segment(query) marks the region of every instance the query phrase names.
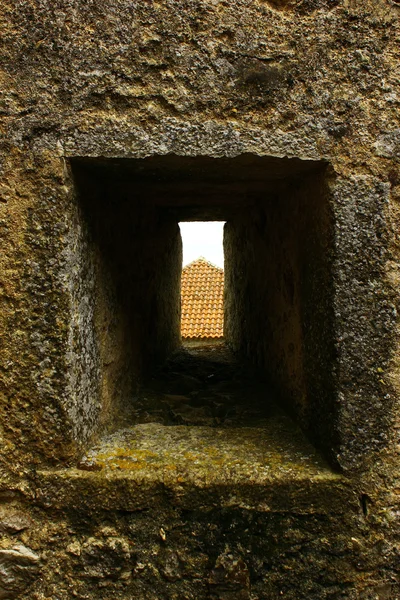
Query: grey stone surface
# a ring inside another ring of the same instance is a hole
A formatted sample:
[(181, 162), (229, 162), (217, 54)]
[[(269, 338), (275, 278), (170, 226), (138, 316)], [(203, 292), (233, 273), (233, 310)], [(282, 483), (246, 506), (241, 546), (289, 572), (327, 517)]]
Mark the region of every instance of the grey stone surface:
[(39, 556), (30, 549), (20, 543), (5, 549), (0, 549), (0, 598), (7, 600), (19, 597), (22, 592), (28, 587), (37, 576), (39, 571)]
[(104, 539), (93, 537), (86, 540), (82, 545), (80, 557), (83, 567), (83, 572), (85, 576), (97, 579), (107, 578), (116, 579), (121, 578), (125, 579), (129, 577), (134, 564), (131, 558), (131, 554), (129, 541), (123, 538), (109, 536)]
[(375, 143), (374, 146), (378, 155), (387, 158), (400, 158), (400, 129), (396, 129), (395, 131), (381, 135)]

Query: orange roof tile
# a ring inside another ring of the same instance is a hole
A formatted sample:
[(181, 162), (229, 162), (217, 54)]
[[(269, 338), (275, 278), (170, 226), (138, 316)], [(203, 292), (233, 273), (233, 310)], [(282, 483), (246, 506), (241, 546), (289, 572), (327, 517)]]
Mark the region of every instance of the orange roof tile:
[(183, 268), (182, 272), (181, 295), (181, 333), (183, 339), (223, 338), (223, 321), (224, 271), (203, 258), (199, 258)]

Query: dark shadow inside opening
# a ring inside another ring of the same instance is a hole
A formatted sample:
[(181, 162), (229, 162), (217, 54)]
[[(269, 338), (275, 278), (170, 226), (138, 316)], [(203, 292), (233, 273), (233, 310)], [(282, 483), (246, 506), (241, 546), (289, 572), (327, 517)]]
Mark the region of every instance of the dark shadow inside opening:
[[(134, 423), (155, 423), (220, 427), (260, 426), (272, 413), (288, 411), (315, 444), (332, 457), (337, 445), (337, 421), (335, 397), (331, 275), (332, 221), (326, 178), (327, 164), (314, 161), (244, 155), (235, 158), (183, 157), (169, 155), (142, 159), (73, 159), (71, 163), (78, 193), (80, 226), (82, 230), (82, 277), (84, 293), (94, 295), (97, 304), (92, 324), (96, 331), (97, 345), (93, 350), (93, 359), (98, 365), (98, 379), (92, 383), (102, 402), (104, 427), (110, 429)], [(181, 348), (180, 331), (180, 284), (182, 253), (178, 222), (183, 221), (224, 220), (225, 288), (224, 304), (225, 318), (224, 331), (226, 346)]]

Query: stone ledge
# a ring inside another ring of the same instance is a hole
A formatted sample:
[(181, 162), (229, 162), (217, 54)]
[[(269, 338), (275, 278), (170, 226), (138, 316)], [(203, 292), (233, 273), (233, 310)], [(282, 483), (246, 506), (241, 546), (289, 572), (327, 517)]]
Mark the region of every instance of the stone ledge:
[(39, 503), (56, 508), (71, 507), (87, 510), (139, 510), (167, 502), (182, 508), (238, 507), (252, 510), (305, 513), (340, 513), (356, 502), (347, 479), (330, 468), (287, 417), (277, 416), (269, 420), (269, 427), (220, 429), (206, 427), (166, 426), (155, 424), (138, 425), (107, 437), (86, 456), (77, 468), (40, 471), (38, 477), (37, 499)]

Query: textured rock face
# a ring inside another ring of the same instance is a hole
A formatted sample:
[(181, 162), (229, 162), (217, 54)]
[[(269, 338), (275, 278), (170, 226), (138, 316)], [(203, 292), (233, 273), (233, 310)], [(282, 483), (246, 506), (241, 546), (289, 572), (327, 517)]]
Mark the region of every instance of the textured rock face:
[(334, 375), (336, 362), (332, 299), (335, 284), (339, 295), (340, 282), (333, 283), (332, 274), (335, 268), (333, 255), (342, 251), (340, 247), (334, 248), (333, 220), (329, 191), (326, 187), (326, 175), (321, 167), (315, 164), (315, 171), (300, 178), (287, 176), (290, 183), (286, 188), (274, 194), (266, 201), (260, 198), (254, 208), (227, 223), (225, 228), (226, 316), (226, 337), (237, 352), (247, 355), (265, 373), (315, 442), (335, 461), (340, 450), (340, 425), (337, 413), (335, 394), (338, 383)]
[[(234, 2), (175, 0), (159, 3), (107, 0), (103, 2), (0, 0), (1, 35), (0, 74), (0, 186), (1, 378), (0, 597), (42, 600), (72, 598), (225, 598), (346, 598), (367, 600), (399, 597), (398, 577), (399, 511), (399, 405), (398, 274), (400, 215), (398, 60), (399, 3), (395, 0), (239, 0)], [(174, 464), (158, 480), (153, 473), (84, 473), (76, 468), (83, 452), (104, 432), (118, 428), (141, 374), (179, 345), (178, 295), (180, 243), (176, 221), (181, 218), (227, 218), (227, 244), (232, 250), (232, 273), (247, 269), (230, 297), (248, 317), (231, 321), (232, 342), (267, 372), (272, 368), (276, 384), (299, 422), (336, 468), (346, 472), (346, 493), (303, 481), (309, 503), (301, 504), (272, 478), (271, 504), (258, 502), (264, 488), (237, 487), (225, 465), (220, 472), (206, 463), (174, 478)], [(256, 298), (256, 312), (249, 312), (249, 285), (259, 286), (265, 272), (275, 287), (275, 297)], [(272, 322), (274, 345), (267, 345), (258, 325), (263, 306)], [(315, 177), (307, 185), (306, 167), (312, 163), (323, 176), (322, 193)], [(263, 272), (254, 258), (272, 253), (274, 260)]]
[(0, 598), (5, 600), (19, 597), (36, 577), (38, 573), (38, 569), (39, 556), (26, 547), (21, 544), (18, 544), (6, 549), (0, 549)]

